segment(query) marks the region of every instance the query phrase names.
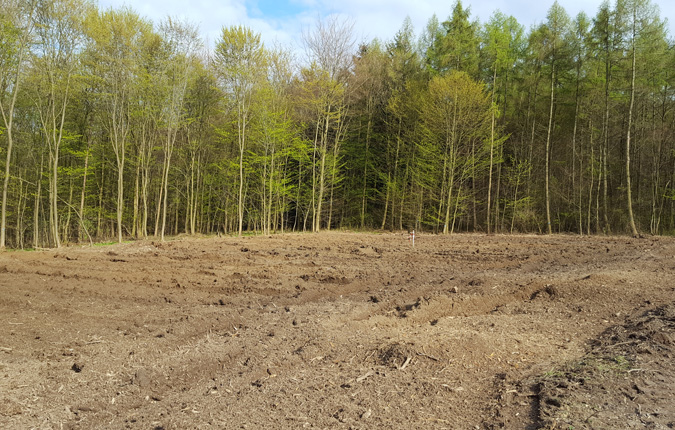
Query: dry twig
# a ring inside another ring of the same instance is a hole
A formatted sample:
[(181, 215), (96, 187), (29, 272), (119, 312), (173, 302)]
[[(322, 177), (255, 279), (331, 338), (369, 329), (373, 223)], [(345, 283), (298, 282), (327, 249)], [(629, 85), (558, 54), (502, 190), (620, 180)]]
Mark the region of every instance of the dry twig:
[(438, 358), (431, 356), (425, 353), (416, 352), (418, 356), (422, 356), (430, 359), (434, 361), (441, 361)]

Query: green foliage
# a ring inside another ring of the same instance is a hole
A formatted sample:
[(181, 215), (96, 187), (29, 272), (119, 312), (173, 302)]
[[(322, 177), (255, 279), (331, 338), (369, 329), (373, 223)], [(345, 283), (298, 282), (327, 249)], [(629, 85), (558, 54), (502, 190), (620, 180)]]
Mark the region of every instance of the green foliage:
[(437, 73), (445, 73), (451, 70), (466, 72), (470, 77), (478, 77), (478, 52), (479, 40), (478, 36), (479, 26), (477, 21), (470, 22), (470, 8), (463, 8), (461, 1), (457, 0), (454, 4), (452, 14), (442, 25), (444, 32), (443, 37), (436, 39), (429, 60), (431, 69)]
[[(675, 231), (675, 193), (673, 189), (675, 54), (664, 21), (648, 0), (626, 0), (602, 4), (593, 18), (580, 13), (572, 20), (556, 1), (539, 25), (527, 30), (513, 18), (496, 10), (484, 24), (471, 17), (470, 9), (457, 0), (444, 22), (433, 16), (418, 34), (408, 18), (391, 38), (356, 45), (350, 22), (333, 19), (319, 22), (303, 37), (310, 59), (302, 64), (284, 49), (265, 47), (263, 36), (244, 26), (224, 27), (211, 57), (204, 52), (195, 27), (171, 18), (153, 24), (129, 8), (100, 9), (86, 0), (9, 1), (0, 12), (0, 151), (7, 171), (4, 213), (10, 246), (57, 246), (59, 241), (88, 241), (88, 235), (101, 239), (181, 233), (315, 231), (328, 228), (423, 229), (436, 232), (475, 231), (547, 231), (547, 210), (558, 231), (613, 233), (627, 231), (626, 155), (630, 155), (636, 225), (655, 234)], [(627, 153), (625, 145), (629, 121), (632, 143)]]
[[(17, 27), (9, 15), (4, 11), (0, 13), (0, 68), (3, 72), (3, 78), (6, 71), (11, 70), (15, 65), (18, 59), (17, 52), (18, 47), (17, 43), (21, 33), (20, 29)], [(2, 82), (7, 86), (8, 82)]]

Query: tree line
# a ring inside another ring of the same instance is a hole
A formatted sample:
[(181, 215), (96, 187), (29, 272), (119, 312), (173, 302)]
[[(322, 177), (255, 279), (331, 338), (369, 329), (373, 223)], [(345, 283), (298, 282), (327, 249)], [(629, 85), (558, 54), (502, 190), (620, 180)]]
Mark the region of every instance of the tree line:
[(601, 5), (593, 19), (582, 13), (573, 18), (555, 1), (542, 23), (527, 30), (515, 19), (496, 10), (485, 24), (480, 22), (457, 0), (445, 21), (433, 16), (417, 36), (408, 18), (391, 40), (358, 43), (349, 20), (320, 19), (301, 40), (308, 58), (299, 60), (283, 48), (265, 46), (260, 35), (243, 26), (224, 27), (213, 49), (205, 48), (195, 25), (168, 17), (159, 23), (150, 22), (128, 7), (103, 10), (86, 0), (2, 0), (0, 17), (0, 154), (3, 164), (0, 248), (58, 247), (66, 243), (185, 234), (310, 231), (340, 228), (416, 230), (444, 233), (465, 231), (600, 234), (671, 234), (675, 232), (674, 47), (657, 8), (647, 0), (619, 0)]

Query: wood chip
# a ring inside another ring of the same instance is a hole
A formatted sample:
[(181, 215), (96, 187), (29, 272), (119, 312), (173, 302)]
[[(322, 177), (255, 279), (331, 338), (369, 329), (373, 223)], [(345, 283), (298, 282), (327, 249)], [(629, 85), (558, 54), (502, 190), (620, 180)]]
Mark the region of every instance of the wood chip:
[(368, 371), (367, 373), (361, 376), (356, 379), (356, 382), (361, 382), (374, 374), (374, 372), (372, 371)]

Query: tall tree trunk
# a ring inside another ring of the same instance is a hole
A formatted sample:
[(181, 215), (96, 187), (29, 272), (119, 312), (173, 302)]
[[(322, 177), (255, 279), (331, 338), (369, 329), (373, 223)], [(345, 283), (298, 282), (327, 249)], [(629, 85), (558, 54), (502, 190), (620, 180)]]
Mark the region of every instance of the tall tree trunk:
[(41, 160), (39, 172), (37, 179), (37, 188), (35, 198), (33, 220), (34, 224), (33, 229), (33, 247), (37, 249), (40, 247), (40, 225), (39, 221), (41, 194), (42, 177), (44, 164), (44, 152), (41, 155)]
[(239, 144), (239, 177), (238, 208), (238, 236), (241, 237), (243, 232), (243, 224), (244, 202), (243, 198), (244, 178), (244, 169), (243, 165), (244, 159), (245, 141), (246, 123), (240, 113), (239, 134), (238, 140)]
[(5, 249), (6, 245), (6, 227), (7, 201), (13, 145), (13, 127), (14, 113), (18, 94), (20, 90), (25, 51), (27, 47), (28, 41), (31, 31), (33, 8), (31, 8), (30, 15), (27, 19), (27, 28), (24, 28), (21, 36), (19, 40), (19, 48), (16, 57), (17, 65), (14, 74), (12, 85), (12, 95), (10, 105), (6, 111), (4, 105), (0, 102), (0, 112), (2, 116), (5, 127), (5, 132), (7, 136), (7, 144), (3, 182), (2, 197), (0, 212), (0, 251)]
[(139, 154), (139, 160), (136, 164), (136, 167), (134, 183), (133, 210), (132, 230), (131, 234), (134, 238), (138, 238), (140, 234), (139, 199), (140, 201), (140, 178), (141, 172), (140, 168), (141, 164), (141, 158)]
[(125, 94), (115, 96), (111, 126), (112, 133), (111, 140), (116, 159), (117, 171), (117, 203), (116, 207), (117, 235), (117, 239), (118, 243), (122, 243), (123, 237), (123, 222), (124, 200), (124, 173), (126, 150), (126, 140), (128, 132), (127, 116), (126, 107), (120, 99), (124, 100)]
[(155, 219), (155, 224), (153, 234), (154, 237), (158, 237), (160, 234), (160, 220), (162, 216), (163, 212), (163, 200), (164, 188), (163, 183), (165, 175), (165, 163), (163, 163), (162, 168), (162, 178), (159, 189), (159, 194), (156, 206)]
[[(449, 136), (446, 141), (450, 158), (448, 177), (447, 194), (446, 210), (444, 223), (443, 234), (449, 234), (449, 226), (451, 206), (455, 175), (456, 171), (457, 156), (455, 147), (456, 143), (457, 118), (458, 114), (457, 97), (457, 93), (455, 93), (455, 102), (453, 108), (453, 113), (452, 124)], [(461, 191), (461, 182), (460, 182), (456, 199), (455, 215), (456, 215)], [(455, 216), (453, 216), (453, 222), (450, 232), (454, 232)]]
[[(595, 176), (593, 167), (595, 160), (594, 149), (592, 145), (592, 141), (591, 139), (591, 144), (590, 175), (590, 179), (588, 197), (587, 223), (587, 234), (590, 235), (591, 233), (592, 209), (594, 180)], [(590, 138), (592, 139), (592, 133)], [(600, 186), (598, 183), (598, 187)]]
[(168, 196), (168, 186), (169, 174), (173, 149), (173, 143), (170, 141), (172, 140), (171, 131), (169, 131), (167, 137), (167, 144), (165, 153), (164, 170), (163, 168), (164, 176), (162, 182), (163, 193), (162, 208), (162, 222), (160, 239), (163, 241), (165, 240), (165, 233), (167, 218)]
[[(495, 95), (497, 74), (495, 65), (493, 76), (493, 84), (491, 100), (492, 105), (491, 108), (491, 125), (490, 148), (489, 175), (488, 179), (487, 202), (487, 206), (486, 211), (487, 215), (486, 220), (486, 228), (487, 234), (491, 234), (491, 196), (492, 186), (494, 146), (495, 124), (495, 101), (494, 99)], [(497, 218), (498, 220), (498, 213)]]
[(84, 211), (86, 192), (87, 179), (89, 159), (90, 153), (91, 141), (91, 137), (87, 136), (87, 149), (85, 155), (84, 167), (83, 176), (82, 187), (80, 199), (79, 217), (80, 221), (80, 228), (78, 228), (78, 242), (80, 242), (82, 238), (82, 231), (84, 227)]
[(317, 203), (317, 207), (315, 215), (316, 217), (314, 224), (314, 232), (319, 232), (321, 228), (322, 209), (322, 205), (324, 197), (325, 187), (325, 174), (327, 153), (327, 149), (323, 143), (320, 148), (319, 177), (318, 190)]
[[(580, 105), (579, 98), (580, 74), (580, 66), (577, 64), (575, 99), (575, 106), (573, 130), (572, 143), (573, 156), (572, 157), (572, 201), (576, 203), (576, 175), (577, 153), (577, 144), (576, 146), (579, 114)], [(579, 219), (579, 234), (583, 235), (582, 216), (582, 208), (580, 204), (578, 209)], [(578, 191), (580, 197), (582, 193), (582, 184), (579, 180)], [(581, 164), (581, 156), (579, 156), (580, 162)], [(580, 150), (578, 154), (582, 154)], [(578, 201), (581, 202), (581, 197)], [(592, 130), (590, 130), (591, 134)]]
[(394, 163), (394, 169), (392, 181), (392, 187), (390, 195), (391, 201), (390, 205), (391, 211), (391, 230), (394, 231), (395, 215), (395, 206), (396, 198), (398, 191), (399, 180), (398, 175), (398, 169), (400, 152), (401, 142), (401, 138), (402, 118), (399, 117), (399, 123), (396, 141), (397, 141)]
[(360, 223), (361, 229), (365, 229), (365, 218), (367, 206), (367, 185), (368, 181), (367, 177), (368, 171), (368, 162), (370, 139), (372, 123), (372, 119), (373, 115), (370, 106), (372, 102), (372, 98), (370, 96), (368, 106), (369, 104), (369, 114), (367, 126), (366, 131), (365, 148), (364, 159), (363, 178), (362, 193), (362, 199), (360, 219)]
[[(21, 184), (19, 188), (19, 195), (17, 209), (16, 229), (15, 234), (15, 242), (14, 246), (19, 249), (24, 249), (24, 218), (26, 210), (26, 202), (28, 198), (29, 183), (27, 181), (24, 191), (23, 182), (23, 178)], [(20, 179), (24, 176), (20, 175)]]
[(57, 182), (58, 178), (58, 153), (55, 153), (50, 143), (50, 169), (51, 171), (49, 177), (49, 209), (50, 220), (49, 227), (51, 238), (51, 243), (57, 248), (61, 247), (60, 234), (58, 228), (58, 207), (57, 203), (58, 193), (58, 186)]
[(550, 155), (551, 137), (553, 120), (554, 104), (555, 74), (555, 64), (552, 64), (551, 73), (551, 83), (550, 100), (549, 119), (547, 132), (547, 136), (545, 152), (545, 191), (546, 209), (547, 231), (548, 234), (552, 234), (551, 218), (550, 211)]
[(391, 190), (391, 174), (389, 171), (386, 185), (385, 206), (383, 212), (383, 217), (381, 225), (381, 228), (383, 231), (386, 225), (388, 211), (389, 201), (389, 197)]
[(97, 219), (97, 224), (96, 237), (100, 240), (102, 233), (102, 223), (103, 201), (103, 197), (105, 186), (105, 172), (104, 165), (102, 165), (101, 170), (101, 181), (99, 189)]
[(72, 208), (73, 208), (72, 204), (74, 188), (74, 182), (72, 177), (69, 182), (69, 199), (67, 205), (67, 212), (66, 219), (64, 223), (62, 235), (63, 240), (67, 243), (70, 241), (70, 234), (71, 230), (70, 225), (72, 213)]
[[(319, 148), (320, 125), (322, 120), (318, 115), (315, 131), (312, 156), (312, 199), (311, 204), (312, 226), (312, 233), (316, 230), (315, 224), (317, 218), (316, 214), (317, 188), (317, 171), (316, 173), (317, 166), (316, 161)], [(303, 227), (303, 231), (306, 231), (306, 227), (309, 211), (307, 211), (304, 217)], [(297, 192), (300, 193), (300, 185)]]
[(608, 198), (608, 161), (607, 159), (609, 150), (610, 108), (610, 92), (611, 70), (611, 61), (608, 45), (605, 49), (605, 108), (603, 126), (603, 146), (600, 153), (601, 160), (601, 170), (602, 176), (598, 183), (598, 192), (602, 184), (603, 192), (602, 208), (603, 212), (604, 228), (606, 234), (610, 233)]
[(118, 170), (117, 193), (117, 239), (118, 243), (122, 243), (123, 239), (123, 218), (122, 218), (124, 206), (123, 194), (124, 188), (123, 172), (124, 170), (124, 161), (122, 157), (121, 163), (118, 164)]
[(325, 122), (320, 139), (319, 154), (320, 158), (319, 165), (318, 195), (317, 198), (314, 225), (314, 232), (319, 232), (321, 228), (322, 208), (325, 190), (326, 172), (326, 161), (328, 149), (328, 133), (330, 114), (332, 108), (329, 104), (325, 117)]
[(631, 95), (628, 115), (628, 119), (626, 143), (626, 162), (625, 166), (626, 170), (626, 187), (629, 222), (632, 235), (635, 237), (639, 236), (635, 223), (632, 202), (630, 166), (631, 134), (632, 121), (635, 96), (636, 59), (636, 48), (635, 44), (637, 19), (635, 5), (633, 8), (633, 23), (632, 46), (632, 62), (631, 85)]

